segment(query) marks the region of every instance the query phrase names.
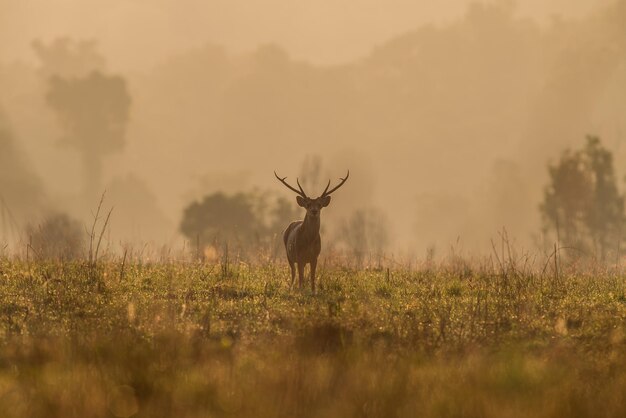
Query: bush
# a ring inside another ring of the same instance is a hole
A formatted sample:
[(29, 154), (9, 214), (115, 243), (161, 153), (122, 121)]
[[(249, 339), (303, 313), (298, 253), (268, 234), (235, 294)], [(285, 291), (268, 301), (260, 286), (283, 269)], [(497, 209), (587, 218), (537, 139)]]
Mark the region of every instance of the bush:
[(191, 203), (184, 211), (180, 227), (181, 232), (197, 247), (198, 253), (204, 252), (207, 248), (223, 248), (227, 246), (238, 254), (253, 252), (264, 250), (275, 256), (282, 243), (282, 232), (289, 222), (298, 217), (298, 211), (293, 204), (283, 198), (274, 196), (269, 193), (252, 192), (227, 195), (221, 192), (205, 196), (202, 200)]
[(30, 245), (36, 257), (43, 259), (55, 259), (68, 260), (77, 259), (83, 256), (85, 251), (85, 235), (83, 228), (79, 222), (62, 213), (56, 213), (48, 216), (41, 224), (36, 226), (31, 224), (26, 227), (26, 231)]

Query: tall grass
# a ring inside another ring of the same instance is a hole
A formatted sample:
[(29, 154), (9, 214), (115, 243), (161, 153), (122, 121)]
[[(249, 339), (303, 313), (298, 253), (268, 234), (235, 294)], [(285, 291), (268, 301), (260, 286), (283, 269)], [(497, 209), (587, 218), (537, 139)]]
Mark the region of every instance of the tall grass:
[(106, 257), (97, 263), (23, 260), (0, 257), (0, 416), (103, 417), (108, 416), (253, 417), (417, 417), (464, 416), (489, 417), (626, 416), (626, 292), (624, 276), (608, 269), (582, 273), (525, 268), (511, 256), (476, 264), (456, 258), (442, 265), (430, 263), (426, 269), (410, 269), (396, 265), (387, 268), (358, 270), (329, 263), (322, 270), (318, 294), (287, 288), (287, 266), (267, 262), (248, 264), (231, 261), (229, 267), (197, 262), (169, 261), (147, 262), (129, 253), (118, 259)]

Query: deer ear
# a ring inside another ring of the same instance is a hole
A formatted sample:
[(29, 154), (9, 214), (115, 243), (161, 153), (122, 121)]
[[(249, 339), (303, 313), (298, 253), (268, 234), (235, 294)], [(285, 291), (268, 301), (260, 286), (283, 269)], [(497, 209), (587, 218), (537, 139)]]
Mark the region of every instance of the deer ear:
[(303, 197), (299, 196), (296, 196), (296, 198), (297, 202), (300, 207), (306, 207), (306, 201)]
[(323, 207), (327, 207), (330, 203), (331, 199), (331, 196), (327, 196), (323, 197), (321, 202)]

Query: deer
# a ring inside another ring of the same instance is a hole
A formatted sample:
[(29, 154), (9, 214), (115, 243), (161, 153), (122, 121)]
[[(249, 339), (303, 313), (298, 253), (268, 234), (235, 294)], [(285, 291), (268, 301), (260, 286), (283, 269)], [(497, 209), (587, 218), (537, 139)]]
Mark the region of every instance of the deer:
[(349, 169), (345, 178), (340, 178), (340, 183), (329, 191), (330, 179), (321, 196), (314, 198), (308, 197), (297, 179), (298, 190), (294, 188), (285, 181), (287, 177), (281, 178), (274, 172), (277, 179), (289, 189), (297, 194), (296, 199), (297, 204), (306, 210), (306, 214), (303, 220), (291, 222), (284, 232), (283, 237), (287, 258), (291, 273), (291, 287), (293, 287), (295, 279), (295, 264), (297, 264), (299, 283), (299, 288), (302, 289), (304, 282), (304, 269), (306, 264), (310, 265), (311, 290), (315, 294), (315, 278), (317, 262), (321, 249), (320, 224), (320, 215), (321, 209), (327, 207), (331, 200), (331, 194), (341, 187), (349, 177)]

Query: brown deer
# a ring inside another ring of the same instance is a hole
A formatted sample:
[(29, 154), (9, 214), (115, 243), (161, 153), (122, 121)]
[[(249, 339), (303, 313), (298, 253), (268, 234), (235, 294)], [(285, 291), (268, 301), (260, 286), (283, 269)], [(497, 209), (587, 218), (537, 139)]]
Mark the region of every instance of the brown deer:
[(330, 180), (321, 196), (314, 199), (308, 197), (297, 179), (298, 190), (291, 186), (285, 181), (286, 177), (281, 178), (274, 172), (276, 178), (288, 188), (299, 195), (295, 197), (298, 205), (306, 209), (306, 214), (304, 220), (294, 221), (284, 230), (283, 239), (291, 272), (291, 285), (292, 287), (295, 279), (295, 269), (294, 264), (297, 264), (298, 269), (299, 287), (302, 288), (304, 280), (304, 268), (306, 264), (310, 264), (311, 289), (315, 293), (315, 276), (317, 260), (321, 250), (320, 225), (320, 213), (322, 208), (328, 206), (331, 199), (330, 194), (337, 190), (345, 183), (349, 176), (349, 169), (345, 178), (341, 178), (341, 182), (335, 187), (328, 191), (330, 184)]

